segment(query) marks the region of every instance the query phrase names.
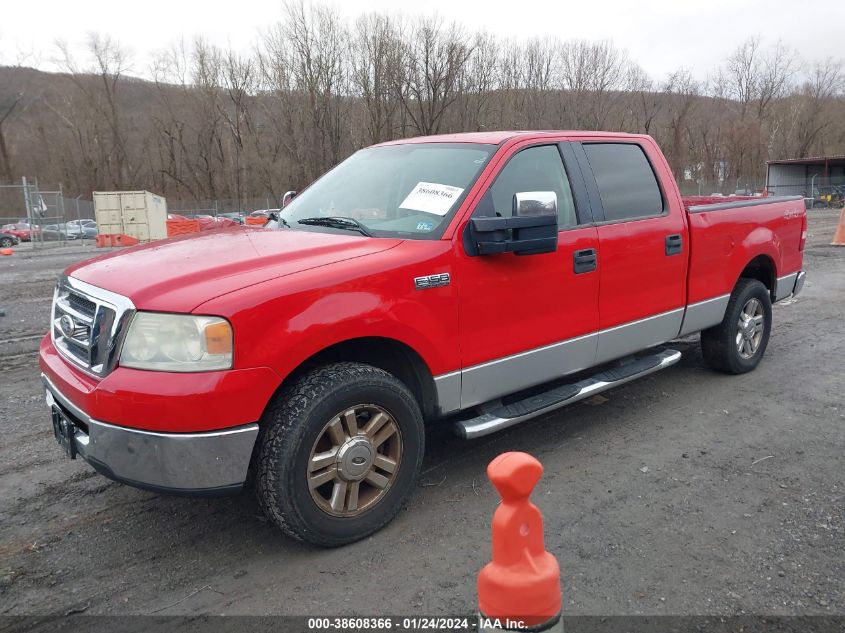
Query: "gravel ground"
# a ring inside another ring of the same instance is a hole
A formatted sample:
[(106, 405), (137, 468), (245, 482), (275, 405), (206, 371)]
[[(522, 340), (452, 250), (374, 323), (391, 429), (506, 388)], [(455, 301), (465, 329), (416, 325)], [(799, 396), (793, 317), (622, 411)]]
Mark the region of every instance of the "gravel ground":
[(249, 496), (212, 500), (165, 497), (120, 485), (95, 474), (83, 461), (66, 461), (54, 441), (38, 377), (36, 353), (39, 335), (46, 330), (51, 291), (57, 274), (71, 262), (93, 255), (94, 250), (68, 247), (43, 253), (22, 253), (0, 259), (0, 354), (0, 434), (0, 614), (62, 614), (75, 609), (91, 614), (460, 614), (475, 610), (475, 575), (489, 557), (489, 521), (498, 499), (483, 474), (488, 461), (503, 450), (527, 450), (542, 460), (546, 471), (533, 497), (544, 513), (547, 547), (561, 561), (565, 613), (578, 614), (845, 614), (845, 449), (845, 406), (842, 399), (845, 347), (845, 248), (828, 247), (838, 213), (813, 210), (806, 256), (807, 284), (799, 299), (776, 306), (771, 341), (764, 362), (751, 374), (732, 378), (706, 369), (695, 337), (671, 344), (684, 353), (677, 366), (528, 423), (473, 442), (460, 441), (443, 428), (432, 428), (422, 483), (406, 509), (383, 531), (361, 542), (336, 550), (320, 550), (295, 543), (273, 530)]

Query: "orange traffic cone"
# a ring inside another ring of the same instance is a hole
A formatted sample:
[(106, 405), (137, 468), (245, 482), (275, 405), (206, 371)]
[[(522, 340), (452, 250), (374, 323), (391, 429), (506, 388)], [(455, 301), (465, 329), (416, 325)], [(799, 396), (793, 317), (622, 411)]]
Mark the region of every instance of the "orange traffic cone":
[(0, 251), (0, 255), (5, 256), (10, 256), (14, 254), (14, 253), (13, 249), (9, 248), (5, 248), (1, 250)]
[(529, 454), (518, 452), (507, 452), (498, 456), (488, 465), (487, 475), (501, 496), (502, 502), (494, 513), (492, 525), (492, 561), (480, 571), (477, 582), (480, 632), (517, 630), (546, 631), (550, 632), (563, 631), (561, 612), (562, 597), (559, 565), (554, 556), (545, 550), (542, 517), (540, 511), (528, 498), (542, 475), (543, 468), (540, 462)]
[(831, 245), (845, 246), (845, 208), (844, 206), (841, 212), (838, 223)]

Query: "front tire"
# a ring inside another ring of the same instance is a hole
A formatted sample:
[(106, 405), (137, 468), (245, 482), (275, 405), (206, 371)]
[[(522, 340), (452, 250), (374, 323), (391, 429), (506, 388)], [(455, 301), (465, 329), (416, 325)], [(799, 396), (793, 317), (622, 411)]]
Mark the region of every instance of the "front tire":
[(701, 346), (704, 359), (711, 368), (728, 373), (737, 374), (746, 373), (755, 369), (763, 357), (769, 340), (772, 320), (772, 310), (771, 299), (768, 289), (757, 279), (741, 278), (732, 292), (723, 320), (720, 324), (701, 333)]
[(255, 464), (256, 490), (259, 501), (267, 517), (291, 537), (320, 546), (333, 547), (357, 541), (380, 529), (396, 515), (414, 488), (418, 478), (424, 451), (424, 426), (420, 409), (408, 388), (391, 374), (369, 365), (342, 362), (331, 364), (312, 370), (276, 396), (263, 415)]
[(4, 238), (0, 239), (0, 247), (6, 248), (11, 247), (14, 245), (13, 241), (9, 238), (5, 237), (7, 238)]

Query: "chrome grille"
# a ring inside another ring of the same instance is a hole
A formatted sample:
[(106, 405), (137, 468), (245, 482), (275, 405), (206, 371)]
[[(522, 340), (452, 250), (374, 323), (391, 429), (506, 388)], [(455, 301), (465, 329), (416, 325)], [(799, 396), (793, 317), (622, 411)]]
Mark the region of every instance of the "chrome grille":
[(134, 312), (134, 305), (126, 298), (69, 277), (64, 277), (59, 282), (55, 290), (52, 308), (51, 333), (54, 345), (62, 356), (87, 373), (100, 377), (108, 374), (114, 367), (125, 324)]
[(71, 308), (83, 314), (92, 318), (95, 316), (97, 303), (75, 292), (68, 294), (68, 303)]

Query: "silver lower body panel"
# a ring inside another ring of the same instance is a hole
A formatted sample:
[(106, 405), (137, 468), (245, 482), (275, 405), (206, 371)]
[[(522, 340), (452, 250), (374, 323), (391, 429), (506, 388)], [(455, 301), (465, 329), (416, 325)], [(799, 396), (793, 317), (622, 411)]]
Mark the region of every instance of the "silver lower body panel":
[(794, 287), (792, 292), (792, 296), (796, 296), (802, 291), (806, 278), (806, 271), (799, 271), (796, 278)]
[(570, 374), (589, 368), (595, 364), (596, 352), (599, 336), (597, 332), (562, 342), (471, 367), (464, 370), (461, 375), (461, 408), (465, 409), (491, 400), (500, 396), (542, 383), (553, 378)]
[(686, 336), (698, 332), (716, 325), (722, 322), (730, 298), (730, 294), (724, 295), (689, 305), (686, 309), (681, 330), (678, 336)]
[(799, 273), (797, 272), (782, 277), (778, 277), (776, 281), (774, 301), (781, 301), (793, 295)]
[[(507, 415), (500, 413), (507, 409), (503, 407), (485, 412), (474, 418), (456, 422), (454, 426), (455, 432), (465, 439), (473, 439), (487, 435), (584, 399), (604, 391), (656, 372), (673, 365), (681, 359), (681, 353), (671, 349), (657, 353), (638, 362), (646, 361), (643, 369), (620, 375), (611, 370), (606, 370), (571, 385), (572, 392), (557, 400), (552, 397), (547, 405), (538, 404), (522, 414)], [(553, 389), (548, 394), (552, 394), (557, 390)], [(542, 401), (542, 394), (538, 399)]]

